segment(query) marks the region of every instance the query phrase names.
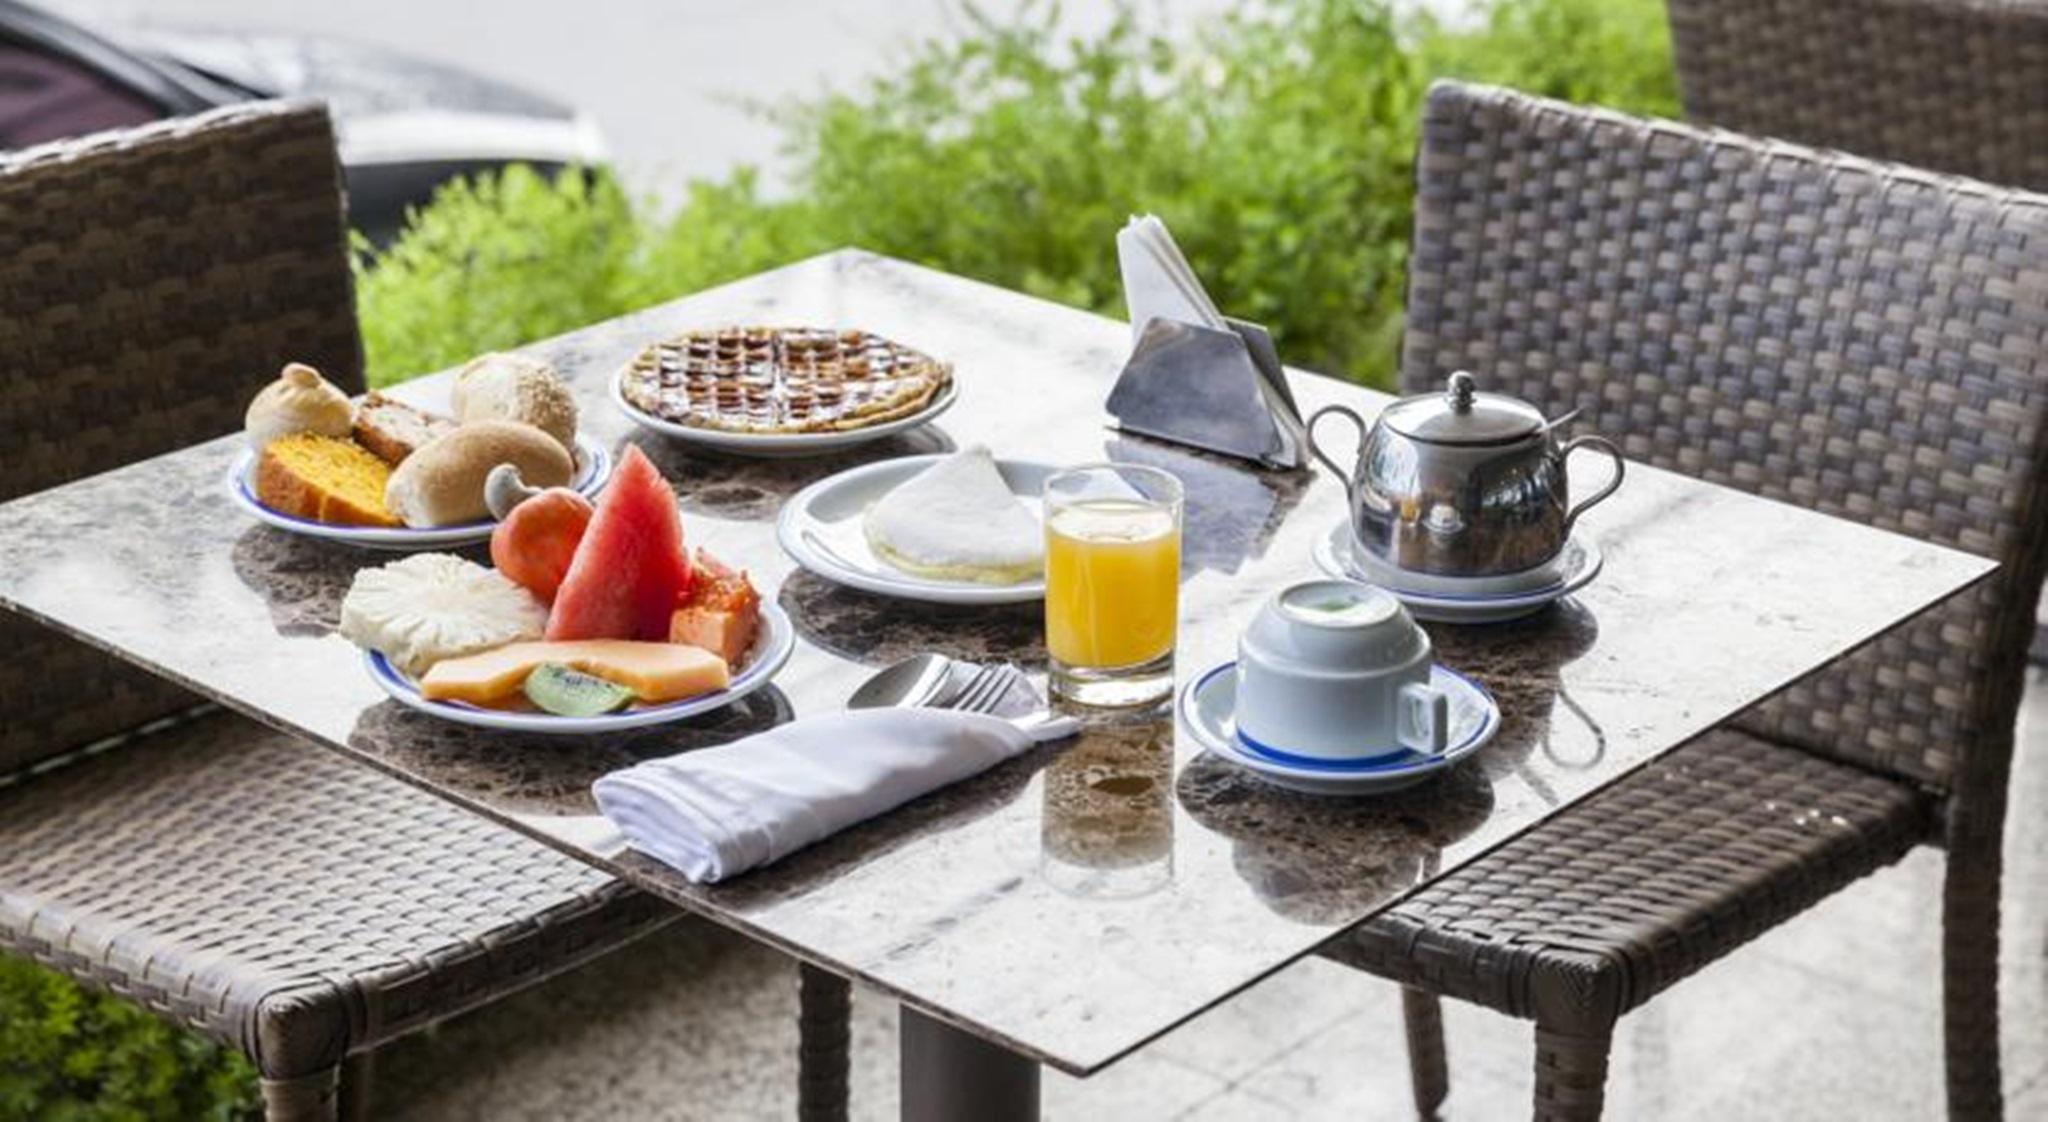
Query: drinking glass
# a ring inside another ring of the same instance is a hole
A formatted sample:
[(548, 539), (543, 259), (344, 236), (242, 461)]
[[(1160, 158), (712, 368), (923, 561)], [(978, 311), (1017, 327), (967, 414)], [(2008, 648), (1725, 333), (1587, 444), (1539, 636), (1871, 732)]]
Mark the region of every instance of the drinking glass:
[(1051, 690), (1055, 696), (1083, 705), (1117, 707), (1151, 704), (1171, 694), (1177, 620), (1183, 491), (1178, 479), (1163, 470), (1139, 465), (1100, 463), (1071, 468), (1048, 477), (1043, 490), (1046, 542), (1045, 607)]

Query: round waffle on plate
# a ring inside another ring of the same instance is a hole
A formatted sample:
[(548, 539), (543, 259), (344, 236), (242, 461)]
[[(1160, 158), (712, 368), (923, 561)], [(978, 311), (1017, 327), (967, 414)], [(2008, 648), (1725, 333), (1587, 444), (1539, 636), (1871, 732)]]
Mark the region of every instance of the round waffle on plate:
[(924, 423), (951, 403), (954, 388), (949, 366), (925, 354), (865, 331), (780, 327), (739, 327), (693, 331), (643, 347), (614, 382), (614, 397), (636, 421), (679, 438), (741, 451), (799, 453), (852, 444)]

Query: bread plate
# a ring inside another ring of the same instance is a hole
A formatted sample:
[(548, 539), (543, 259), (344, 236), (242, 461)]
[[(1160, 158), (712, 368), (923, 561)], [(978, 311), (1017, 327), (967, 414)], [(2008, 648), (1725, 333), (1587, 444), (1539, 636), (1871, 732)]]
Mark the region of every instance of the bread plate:
[(414, 678), (393, 666), (382, 653), (372, 650), (363, 651), (365, 668), (379, 687), (402, 705), (447, 721), (496, 730), (561, 735), (585, 735), (623, 731), (670, 723), (721, 708), (767, 685), (787, 662), (795, 647), (795, 629), (786, 611), (770, 600), (761, 602), (761, 627), (746, 661), (724, 689), (655, 705), (636, 706), (614, 713), (585, 718), (559, 716), (545, 712), (486, 708), (465, 703), (426, 699)]
[[(777, 539), (783, 550), (802, 567), (835, 582), (882, 595), (934, 603), (984, 605), (1034, 602), (1045, 598), (1043, 577), (1009, 584), (934, 579), (910, 574), (881, 559), (869, 545), (863, 523), (868, 506), (945, 456), (941, 454), (897, 457), (848, 469), (806, 487), (785, 504), (777, 521)], [(1036, 515), (1040, 515), (1043, 484), (1059, 467), (1038, 462), (998, 459), (995, 465), (1012, 492)]]
[[(497, 524), (493, 519), (433, 528), (379, 527), (325, 523), (286, 514), (265, 506), (255, 495), (255, 473), (259, 454), (254, 449), (244, 449), (231, 466), (226, 478), (227, 491), (235, 503), (254, 518), (280, 530), (364, 548), (397, 551), (417, 551), (473, 544), (487, 540)], [(578, 433), (576, 458), (577, 470), (569, 485), (586, 496), (595, 496), (609, 479), (614, 463), (605, 447)]]
[(829, 453), (914, 429), (930, 422), (953, 405), (958, 395), (958, 378), (950, 379), (925, 406), (908, 415), (853, 429), (798, 433), (753, 433), (689, 426), (662, 419), (633, 406), (623, 394), (624, 371), (611, 378), (609, 392), (612, 403), (636, 424), (675, 440), (736, 455), (764, 458), (795, 458)]

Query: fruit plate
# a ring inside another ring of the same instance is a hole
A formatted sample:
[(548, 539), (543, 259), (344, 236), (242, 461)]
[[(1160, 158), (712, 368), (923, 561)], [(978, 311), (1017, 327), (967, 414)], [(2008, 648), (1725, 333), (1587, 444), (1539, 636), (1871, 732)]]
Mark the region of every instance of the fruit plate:
[(794, 458), (828, 453), (914, 429), (933, 420), (953, 405), (958, 395), (958, 380), (952, 378), (923, 408), (906, 416), (850, 430), (808, 433), (745, 433), (689, 426), (663, 419), (637, 408), (623, 396), (624, 370), (610, 381), (610, 397), (615, 406), (636, 424), (672, 439), (736, 455), (765, 458)]
[[(777, 539), (784, 551), (802, 567), (835, 582), (882, 595), (936, 603), (978, 605), (1021, 603), (1043, 600), (1045, 588), (1042, 578), (1006, 584), (942, 580), (908, 574), (878, 557), (868, 543), (863, 523), (868, 506), (946, 455), (903, 456), (859, 466), (810, 484), (785, 504), (777, 522)], [(995, 465), (1012, 492), (1038, 517), (1044, 481), (1059, 469), (1044, 463), (998, 459)]]
[[(445, 527), (419, 528), (401, 527), (389, 528), (324, 523), (287, 514), (265, 506), (255, 495), (255, 471), (259, 453), (247, 448), (236, 459), (225, 478), (229, 495), (241, 509), (265, 524), (284, 531), (372, 549), (399, 551), (416, 551), (464, 545), (488, 540), (497, 523), (491, 519)], [(604, 447), (580, 434), (576, 437), (578, 469), (569, 486), (593, 498), (608, 480), (614, 467), (612, 458)]]
[(657, 705), (642, 706), (589, 718), (566, 717), (537, 711), (504, 710), (424, 698), (415, 680), (395, 667), (378, 651), (364, 651), (365, 666), (373, 679), (391, 698), (406, 706), (448, 721), (499, 730), (561, 735), (584, 735), (622, 731), (668, 723), (718, 709), (767, 685), (786, 663), (795, 647), (795, 629), (784, 609), (766, 600), (761, 604), (762, 626), (745, 665), (724, 689)]

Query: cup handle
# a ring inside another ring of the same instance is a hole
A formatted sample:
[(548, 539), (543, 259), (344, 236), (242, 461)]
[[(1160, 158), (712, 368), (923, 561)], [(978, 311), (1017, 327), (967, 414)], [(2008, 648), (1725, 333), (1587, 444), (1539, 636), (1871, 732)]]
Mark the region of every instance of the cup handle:
[(1368, 428), (1361, 416), (1348, 407), (1340, 404), (1332, 404), (1318, 410), (1310, 416), (1305, 426), (1305, 433), (1311, 454), (1328, 469), (1345, 489), (1348, 497), (1352, 489), (1352, 473), (1344, 469), (1317, 445), (1315, 435), (1316, 424), (1327, 415), (1337, 414), (1349, 419), (1357, 429), (1360, 443), (1364, 441)]
[(1411, 682), (1403, 685), (1398, 694), (1401, 717), (1396, 737), (1402, 745), (1416, 751), (1433, 755), (1442, 753), (1446, 749), (1449, 720), (1447, 695), (1441, 690), (1423, 683)]
[(1589, 434), (1575, 438), (1565, 443), (1560, 450), (1560, 462), (1574, 451), (1585, 448), (1603, 452), (1611, 458), (1615, 472), (1607, 484), (1591, 496), (1570, 509), (1566, 514), (1562, 530), (1563, 536), (1568, 539), (1573, 525), (1578, 517), (1616, 492), (1623, 481), (1626, 462), (1618, 447), (1604, 437)]

